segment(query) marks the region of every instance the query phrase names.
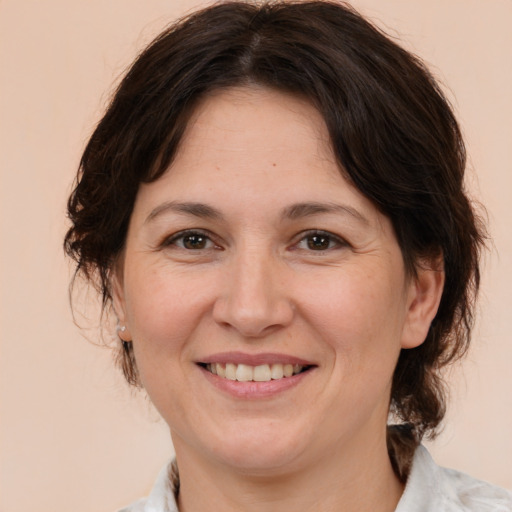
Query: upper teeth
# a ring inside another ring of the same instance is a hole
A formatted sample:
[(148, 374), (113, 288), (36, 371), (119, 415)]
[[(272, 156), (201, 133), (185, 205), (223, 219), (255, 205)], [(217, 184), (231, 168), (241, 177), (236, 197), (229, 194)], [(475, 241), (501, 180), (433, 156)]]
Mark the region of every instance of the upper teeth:
[(229, 363), (225, 364), (217, 363), (206, 364), (206, 367), (210, 372), (219, 376), (230, 380), (245, 381), (254, 381), (261, 382), (289, 377), (302, 371), (304, 366), (296, 364), (266, 364), (255, 366)]

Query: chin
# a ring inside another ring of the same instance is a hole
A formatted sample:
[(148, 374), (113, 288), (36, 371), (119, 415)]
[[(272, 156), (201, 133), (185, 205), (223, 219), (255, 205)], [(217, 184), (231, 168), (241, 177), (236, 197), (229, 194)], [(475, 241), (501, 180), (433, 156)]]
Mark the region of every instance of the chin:
[(297, 465), (307, 449), (307, 443), (305, 442), (304, 429), (297, 428), (292, 431), (289, 427), (285, 429), (279, 427), (275, 421), (270, 421), (266, 423), (252, 421), (250, 425), (240, 422), (236, 428), (224, 429), (214, 442), (205, 439), (203, 445), (204, 452), (208, 451), (216, 462), (246, 474), (266, 476), (273, 475), (288, 471)]
[(281, 473), (289, 472), (292, 468), (296, 466), (299, 456), (295, 449), (291, 450), (286, 447), (276, 446), (275, 443), (270, 441), (265, 445), (259, 443), (250, 450), (246, 445), (229, 448), (220, 453), (216, 454), (220, 462), (242, 473), (255, 476), (274, 476)]

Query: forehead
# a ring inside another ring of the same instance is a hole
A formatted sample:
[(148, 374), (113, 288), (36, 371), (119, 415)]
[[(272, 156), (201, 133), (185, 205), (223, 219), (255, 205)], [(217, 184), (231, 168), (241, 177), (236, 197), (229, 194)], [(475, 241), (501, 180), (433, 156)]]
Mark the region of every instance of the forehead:
[(320, 113), (306, 100), (298, 96), (259, 86), (250, 86), (216, 90), (201, 99), (190, 119), (175, 160), (181, 161), (205, 158), (215, 158), (232, 161), (235, 165), (239, 159), (241, 169), (250, 164), (251, 159), (257, 158), (263, 166), (265, 158), (292, 161), (295, 155), (303, 159), (307, 156), (307, 163), (314, 166), (320, 161), (327, 161), (333, 166), (335, 162), (326, 125)]
[[(177, 180), (182, 174), (187, 174), (190, 180), (209, 181), (222, 177), (226, 173), (256, 177), (271, 173), (275, 179), (295, 179), (297, 186), (306, 177), (304, 171), (326, 178), (328, 173), (339, 180), (340, 169), (335, 160), (325, 123), (319, 112), (306, 100), (297, 96), (258, 86), (230, 88), (211, 92), (201, 99), (191, 116), (172, 164), (167, 172)], [(201, 179), (199, 171), (206, 175)]]
[(343, 204), (346, 209), (360, 212), (361, 216), (378, 225), (382, 220), (374, 205), (345, 179), (332, 151), (327, 128), (321, 114), (307, 101), (300, 97), (261, 87), (245, 87), (216, 91), (204, 97), (193, 112), (172, 165), (156, 182), (141, 185), (136, 203), (135, 213), (141, 213), (146, 217), (159, 207), (173, 201), (205, 204), (241, 219), (255, 214), (260, 218), (282, 212), (293, 205), (306, 203)]

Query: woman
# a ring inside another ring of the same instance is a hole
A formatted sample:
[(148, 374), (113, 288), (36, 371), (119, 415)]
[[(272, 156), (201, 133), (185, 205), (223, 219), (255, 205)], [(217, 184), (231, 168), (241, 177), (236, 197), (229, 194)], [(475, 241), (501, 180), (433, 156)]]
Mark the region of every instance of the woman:
[(111, 305), (118, 322), (119, 361), (129, 384), (143, 387), (169, 426), (177, 460), (162, 472), (152, 494), (125, 511), (267, 510), (406, 511), (512, 510), (510, 493), (438, 467), (420, 444), (423, 436), (435, 437), (445, 406), (440, 369), (464, 354), (469, 341), (474, 298), (479, 282), (478, 256), (484, 235), (463, 188), (465, 153), (458, 125), (437, 84), (420, 62), (388, 39), (348, 6), (326, 2), (256, 4), (238, 2), (215, 5), (184, 19), (161, 34), (135, 61), (86, 147), (68, 210), (73, 224), (66, 237), (66, 250), (77, 262), (77, 270), (99, 286), (105, 307)]

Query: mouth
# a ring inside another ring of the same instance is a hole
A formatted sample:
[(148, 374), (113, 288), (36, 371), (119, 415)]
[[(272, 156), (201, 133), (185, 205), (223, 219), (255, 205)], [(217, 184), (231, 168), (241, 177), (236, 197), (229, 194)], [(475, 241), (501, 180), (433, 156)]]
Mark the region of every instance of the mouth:
[(211, 354), (195, 362), (202, 372), (208, 382), (223, 393), (237, 400), (267, 400), (280, 397), (284, 393), (300, 385), (319, 366), (312, 361), (287, 354), (269, 353), (250, 354), (238, 351)]
[(313, 365), (291, 364), (290, 363), (284, 364), (278, 363), (257, 365), (239, 364), (229, 362), (225, 363), (200, 363), (199, 365), (212, 374), (227, 380), (243, 382), (268, 382), (278, 380), (286, 379), (305, 372), (311, 369)]

